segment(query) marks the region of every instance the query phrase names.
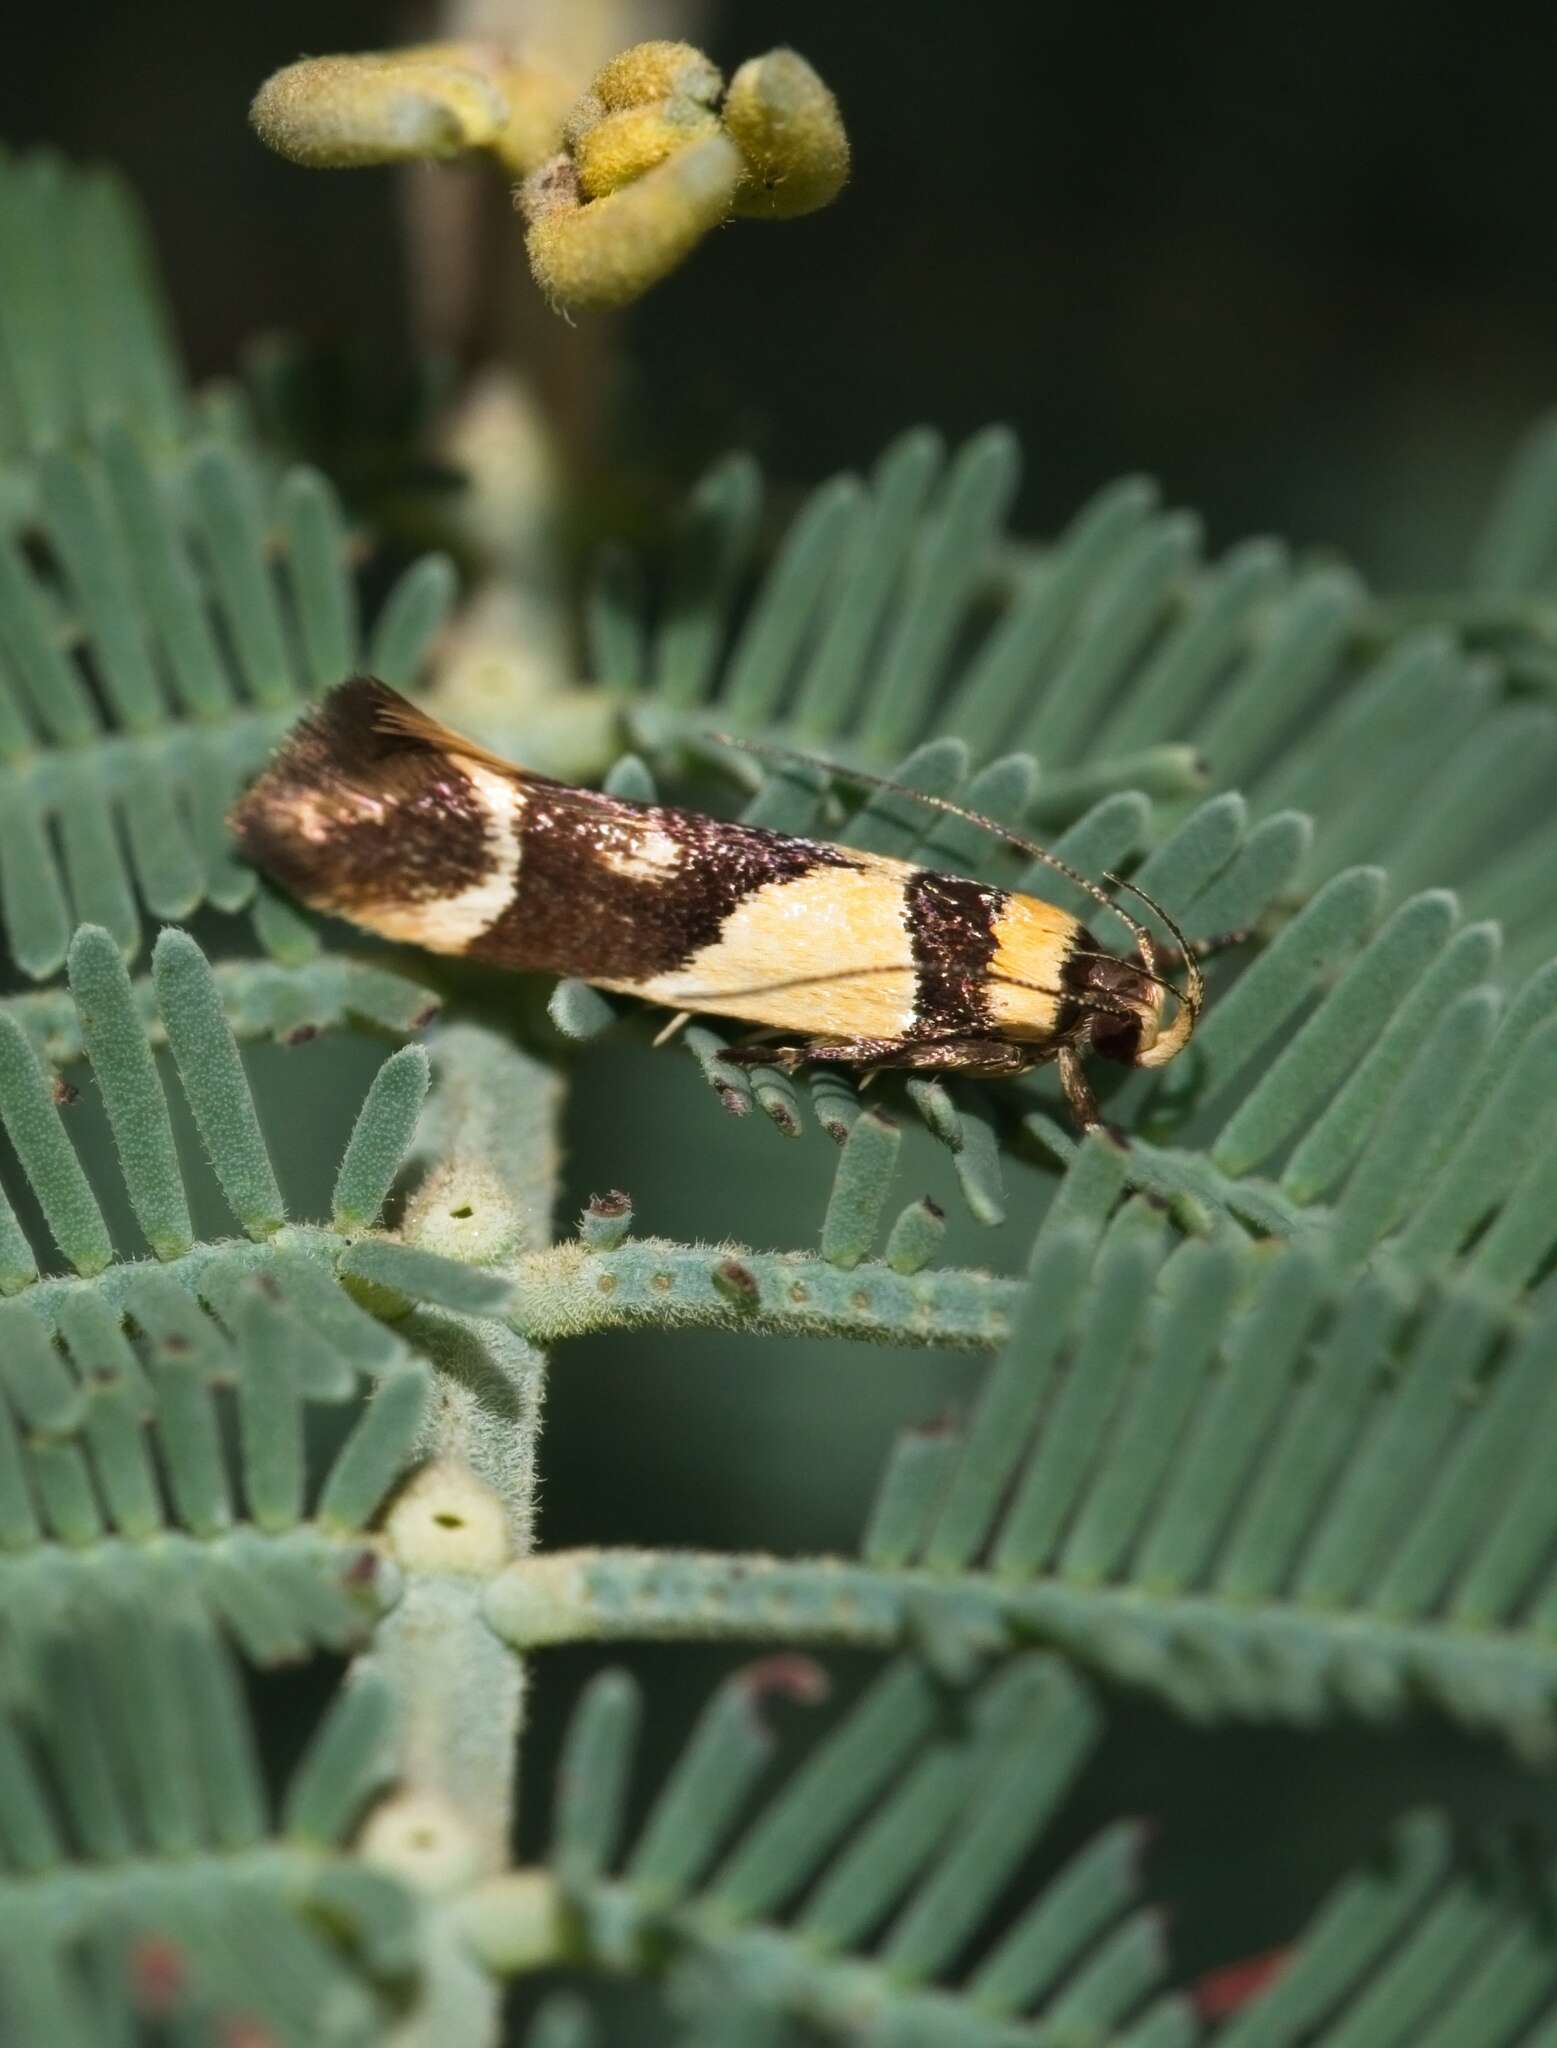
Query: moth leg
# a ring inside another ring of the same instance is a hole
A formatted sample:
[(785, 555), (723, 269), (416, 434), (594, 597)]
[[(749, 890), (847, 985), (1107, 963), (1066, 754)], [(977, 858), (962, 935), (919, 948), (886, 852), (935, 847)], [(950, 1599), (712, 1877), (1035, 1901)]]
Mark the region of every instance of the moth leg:
[(721, 1058), (733, 1064), (748, 1066), (771, 1065), (790, 1075), (804, 1065), (822, 1061), (866, 1065), (889, 1063), (892, 1055), (906, 1042), (899, 1040), (882, 1038), (835, 1041), (813, 1041), (800, 1044), (760, 1043), (730, 1048), (720, 1054)]
[(1084, 1135), (1101, 1122), (1097, 1101), (1087, 1076), (1080, 1052), (1074, 1044), (1062, 1044), (1057, 1048), (1056, 1059), (1060, 1081), (1072, 1113)]
[(867, 1069), (932, 1070), (969, 1073), (991, 1078), (1013, 1077), (1025, 1071), (1039, 1058), (1048, 1056), (1027, 1045), (991, 1038), (920, 1039), (863, 1038), (841, 1040), (818, 1040), (798, 1046), (752, 1046), (733, 1050), (721, 1056), (744, 1065), (774, 1064), (791, 1073), (802, 1065), (828, 1063), (852, 1065)]

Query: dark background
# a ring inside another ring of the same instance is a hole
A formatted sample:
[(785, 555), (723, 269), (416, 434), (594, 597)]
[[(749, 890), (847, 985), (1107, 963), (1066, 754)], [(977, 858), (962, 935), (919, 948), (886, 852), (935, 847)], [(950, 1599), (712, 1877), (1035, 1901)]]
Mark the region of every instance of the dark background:
[[(1048, 529), (1108, 475), (1143, 468), (1205, 516), (1216, 544), (1260, 528), (1343, 549), (1387, 583), (1451, 576), (1503, 448), (1533, 412), (1552, 401), (1557, 255), (1550, 116), (1557, 24), (1550, 7), (1317, 3), (1295, 10), (1224, 4), (1130, 9), (1052, 0), (945, 6), (906, 0), (727, 0), (711, 9), (711, 51), (725, 64), (785, 40), (806, 52), (839, 94), (855, 146), (856, 174), (842, 204), (805, 223), (729, 229), (613, 330), (604, 448), (679, 476), (736, 439), (797, 480), (868, 460), (888, 434), (924, 418), (957, 435), (992, 418), (1012, 421), (1030, 450), (1025, 522)], [(337, 0), (280, 0), (225, 10), (168, 0), (153, 9), (77, 4), (13, 52), (0, 77), (0, 134), (110, 157), (130, 170), (152, 209), (193, 367), (215, 373), (256, 330), (280, 327), (369, 349), (386, 370), (404, 355), (405, 298), (394, 173), (311, 174), (272, 159), (247, 133), (242, 111), (264, 75), (303, 52), (375, 46), (409, 10)]]
[[(1550, 9), (1315, 4), (1297, 11), (1225, 5), (1129, 10), (1074, 4), (925, 5), (898, 0), (731, 0), (713, 12), (709, 47), (726, 64), (782, 40), (802, 49), (839, 93), (857, 156), (845, 199), (814, 221), (728, 229), (629, 316), (570, 333), (528, 307), (519, 232), (494, 196), (487, 301), (469, 352), (500, 331), (535, 349), (543, 390), (580, 364), (563, 420), (581, 500), (643, 508), (737, 441), (795, 485), (868, 460), (892, 432), (925, 418), (955, 436), (993, 418), (1014, 423), (1030, 456), (1019, 522), (1043, 532), (1110, 474), (1144, 469), (1205, 516), (1214, 546), (1261, 528), (1344, 553), (1391, 587), (1452, 582), (1507, 446), (1557, 394), (1557, 210), (1550, 118), (1557, 21)], [(393, 388), (410, 361), (400, 173), (308, 174), (271, 158), (248, 134), (243, 109), (265, 73), (302, 52), (374, 45), (393, 34), (386, 7), (271, 0), (262, 8), (73, 6), (0, 73), (0, 134), (119, 162), (147, 199), (192, 369), (217, 374), (258, 330), (291, 329)], [(544, 1457), (547, 1542), (685, 1542), (801, 1550), (849, 1545), (893, 1428), (969, 1396), (974, 1368), (923, 1357), (701, 1337), (583, 1344), (558, 1354)], [(1304, 1739), (1266, 1730), (1202, 1733), (1123, 1702), (1113, 1735), (1065, 1829), (1068, 1840), (1123, 1810), (1160, 1819), (1152, 1882), (1179, 1903), (1175, 1938), (1190, 1969), (1282, 1939), (1322, 1882), (1400, 1805), (1445, 1792), (1473, 1817), (1551, 1802), (1500, 1757), (1425, 1728)], [(820, 1219), (826, 1150), (719, 1123), (688, 1063), (616, 1046), (589, 1055), (571, 1124), (568, 1202), (626, 1180), (648, 1229), (792, 1242), (797, 1212)], [(657, 1649), (636, 1660), (656, 1690), (650, 1732), (661, 1749), (725, 1658)], [(329, 1117), (295, 1117), (293, 1180), (335, 1156), (358, 1091), (353, 1080)], [(543, 1664), (536, 1714), (542, 1752), (555, 1741), (559, 1703), (594, 1658), (569, 1652)], [(1026, 1235), (1017, 1220), (992, 1239), (963, 1226), (956, 1254), (1013, 1268)], [(926, 1147), (907, 1174), (937, 1189), (946, 1165)], [(696, 1176), (678, 1172), (688, 1117), (700, 1137)], [(1041, 1191), (1018, 1176), (1019, 1217)]]

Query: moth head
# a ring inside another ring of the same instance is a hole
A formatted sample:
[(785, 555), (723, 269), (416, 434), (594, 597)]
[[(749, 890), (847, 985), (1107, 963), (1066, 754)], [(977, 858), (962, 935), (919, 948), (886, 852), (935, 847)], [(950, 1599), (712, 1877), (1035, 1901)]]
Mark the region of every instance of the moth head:
[[(1151, 985), (1149, 1019), (1143, 1014), (1140, 1040), (1132, 1064), (1145, 1068), (1156, 1068), (1167, 1064), (1186, 1046), (1194, 1032), (1198, 1006), (1176, 990), (1165, 991), (1160, 981)], [(1172, 1015), (1164, 1022), (1167, 1005), (1172, 1005)]]
[(1078, 939), (1073, 982), (1079, 1001), (1092, 1004), (1087, 1033), (1093, 1050), (1101, 1057), (1130, 1066), (1153, 1069), (1168, 1064), (1192, 1037), (1198, 1010), (1198, 975), (1191, 975), (1192, 990), (1185, 996), (1157, 974), (1153, 961), (1128, 959), (1104, 952), (1084, 929)]

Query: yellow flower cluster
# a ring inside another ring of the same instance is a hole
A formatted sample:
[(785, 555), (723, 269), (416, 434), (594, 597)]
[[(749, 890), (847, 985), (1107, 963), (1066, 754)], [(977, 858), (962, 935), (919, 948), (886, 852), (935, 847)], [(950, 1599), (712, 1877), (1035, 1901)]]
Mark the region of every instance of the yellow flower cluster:
[(277, 72), (257, 93), (250, 115), (260, 136), (283, 156), (315, 168), (450, 157), (483, 148), (522, 180), (515, 198), (526, 220), (529, 261), (542, 290), (560, 309), (621, 305), (639, 296), (675, 268), (710, 230), (733, 216), (776, 219), (812, 212), (834, 199), (849, 175), (848, 141), (834, 97), (809, 64), (792, 50), (777, 50), (742, 64), (728, 85), (706, 55), (684, 42), (648, 41), (606, 63), (577, 101), (555, 72), (478, 44), (425, 44), (393, 52), (308, 59)]

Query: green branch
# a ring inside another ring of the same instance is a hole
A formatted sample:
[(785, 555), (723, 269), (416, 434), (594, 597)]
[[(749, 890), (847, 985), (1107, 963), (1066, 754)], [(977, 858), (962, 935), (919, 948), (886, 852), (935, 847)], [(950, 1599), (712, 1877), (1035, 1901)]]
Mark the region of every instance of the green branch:
[[(971, 2048), (1035, 2048), (1056, 2036), (1050, 2013), (1037, 2023), (978, 2011), (965, 1994), (903, 1983), (894, 1967), (850, 1955), (827, 1956), (813, 1935), (770, 1926), (730, 1927), (725, 1905), (717, 1899), (705, 1907), (695, 1902), (664, 1912), (637, 1927), (632, 1949), (610, 1961), (644, 1975), (696, 1973), (694, 1981), (751, 1986), (753, 2029), (775, 2010), (818, 2029), (827, 2038), (864, 2038), (879, 2028), (894, 2039), (955, 2040)], [(486, 1970), (517, 1977), (548, 1968), (599, 1964), (580, 1930), (642, 1921), (642, 1905), (630, 1885), (597, 1884), (576, 1898), (545, 1868), (522, 1868), (493, 1879), (454, 1909), (454, 1926)], [(1144, 1914), (1131, 1928), (1143, 1965), (1161, 1962), (1161, 1929)], [(1122, 2031), (1087, 2029), (1085, 2039), (1095, 2048), (1125, 2039)]]
[(1023, 1657), (955, 1698), (912, 1656), (890, 1662), (788, 1772), (774, 1772), (779, 1737), (765, 1710), (774, 1699), (815, 1707), (827, 1696), (826, 1675), (806, 1657), (764, 1657), (728, 1675), (699, 1715), (639, 1827), (631, 1825), (642, 1695), (626, 1673), (605, 1669), (584, 1689), (562, 1742), (545, 1865), (508, 1871), (450, 1906), (454, 1930), (488, 1969), (511, 1976), (558, 1964), (667, 1978), (681, 2018), (717, 2017), (723, 2040), (769, 2040), (777, 2022), (799, 2022), (809, 2038), (955, 2042), (974, 2048), (1042, 2041), (1108, 2042), (1147, 2005), (1147, 2032), (1124, 2035), (1131, 2047), (1186, 2039), (1181, 2025), (1164, 2036), (1150, 2030), (1188, 2011), (1165, 1987), (1167, 1958), (1160, 1917), (1140, 1892), (1141, 1825), (1124, 1822), (1084, 1846), (981, 1955), (977, 1932), (995, 1901), (1006, 1898), (1094, 1753), (1104, 1722), (1090, 1689), (1050, 1657)]
[[(381, 1862), (422, 1891), (452, 1897), (506, 1867), (518, 1781), (525, 1671), (484, 1622), (484, 1587), (506, 1559), (529, 1549), (545, 1360), (535, 1347), (464, 1311), (458, 1298), (418, 1309), (405, 1326), (438, 1365), (441, 1394), (422, 1443), (429, 1459), (392, 1505), (384, 1533), (406, 1579), (405, 1596), (377, 1632), (369, 1664), (387, 1683), (396, 1713), (398, 1786), (375, 1817)], [(436, 1086), (421, 1117), (417, 1145), (429, 1168), (407, 1207), (400, 1244), (375, 1247), (398, 1255), (402, 1270), (480, 1286), (487, 1278), (450, 1262), (488, 1257), (545, 1241), (555, 1200), (561, 1084), (551, 1070), (476, 1026), (442, 1032), (436, 1045)], [(397, 2037), (401, 2047), (497, 2039), (500, 2001), (496, 1985), (435, 1919), (427, 1950), (428, 1983), (416, 2016)]]
[(755, 1253), (737, 1247), (685, 1245), (644, 1237), (603, 1252), (572, 1241), (520, 1258), (510, 1272), (509, 1321), (537, 1344), (607, 1329), (700, 1327), (768, 1334), (846, 1336), (857, 1340), (987, 1351), (1003, 1342), (1022, 1283), (970, 1269), (939, 1269), (906, 1274), (875, 1260), (844, 1268), (803, 1252)]
[(1350, 1707), (1371, 1717), (1399, 1711), (1421, 1695), (1462, 1721), (1495, 1725), (1531, 1755), (1550, 1755), (1556, 1738), (1557, 1642), (1543, 1635), (1437, 1623), (1401, 1623), (1368, 1611), (1334, 1611), (1275, 1601), (1256, 1608), (1233, 1599), (1090, 1587), (1057, 1580), (1011, 1584), (983, 1571), (950, 1576), (925, 1570), (880, 1570), (845, 1560), (623, 1550), (576, 1550), (513, 1563), (492, 1582), (485, 1607), (492, 1626), (516, 1648), (605, 1640), (799, 1641), (878, 1649), (908, 1644), (956, 1661), (1033, 1645), (1057, 1649), (1103, 1676), (1153, 1692), (1184, 1712), (1309, 1720)]

